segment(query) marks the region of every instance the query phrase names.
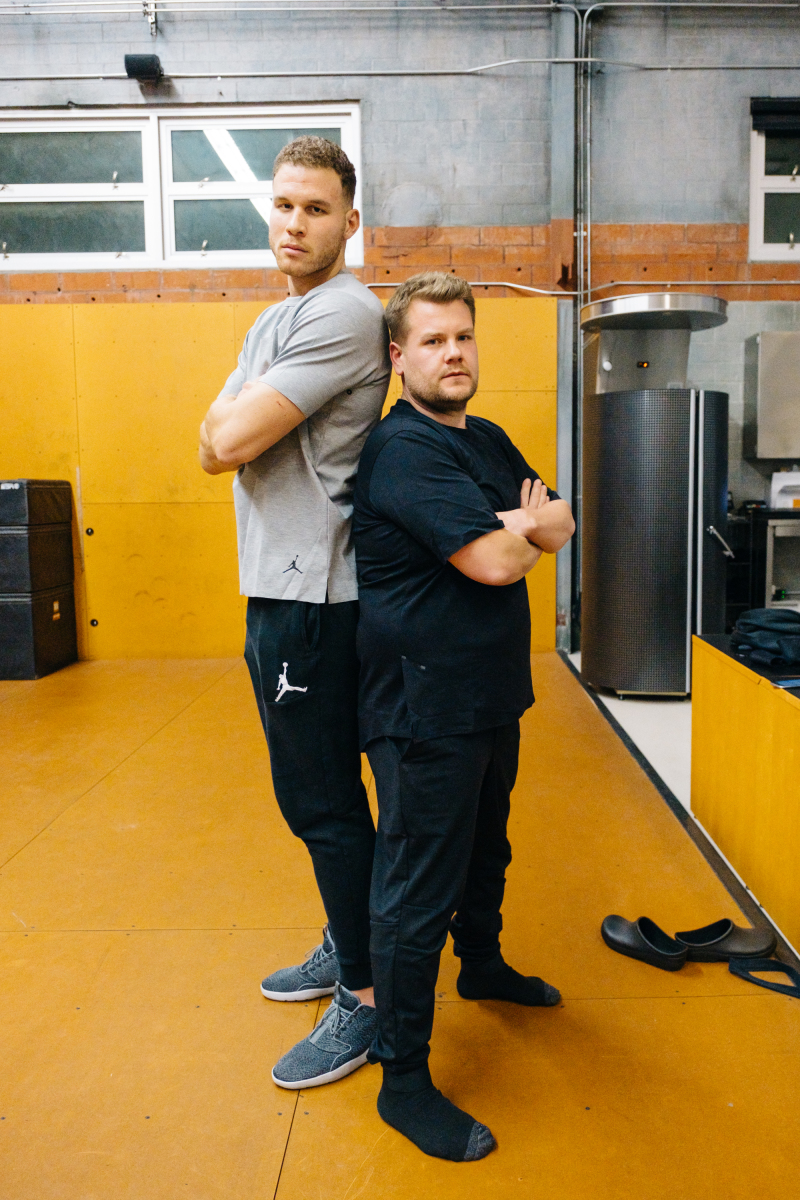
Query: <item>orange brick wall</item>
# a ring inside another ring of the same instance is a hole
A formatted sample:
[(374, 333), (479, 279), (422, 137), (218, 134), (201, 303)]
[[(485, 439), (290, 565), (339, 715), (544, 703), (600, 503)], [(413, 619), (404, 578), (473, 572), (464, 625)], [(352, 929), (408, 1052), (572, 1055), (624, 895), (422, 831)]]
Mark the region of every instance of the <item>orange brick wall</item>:
[[(800, 300), (800, 265), (747, 262), (747, 226), (735, 224), (598, 224), (592, 227), (593, 285), (609, 285), (594, 296), (663, 287), (666, 282), (690, 281), (692, 288), (713, 291), (720, 281), (740, 282), (741, 286), (718, 289), (727, 300)], [(561, 220), (538, 226), (431, 227), (365, 228), (365, 266), (355, 273), (366, 283), (398, 283), (425, 268), (452, 272), (480, 285), (502, 282), (551, 290), (574, 288), (572, 222)], [(286, 296), (285, 277), (278, 271), (260, 268), (228, 270), (187, 270), (36, 273), (0, 273), (0, 303), (79, 303), (246, 300), (274, 302)], [(525, 294), (487, 285), (487, 296)], [(786, 280), (786, 286), (759, 286), (759, 281)]]
[[(572, 223), (563, 221), (544, 226), (365, 228), (365, 266), (355, 272), (366, 283), (380, 282), (397, 283), (424, 269), (448, 270), (475, 282), (509, 281), (550, 290), (572, 260)], [(263, 269), (72, 272), (50, 273), (0, 273), (0, 303), (105, 303), (171, 301), (260, 300), (266, 303), (283, 299), (286, 293), (285, 277), (277, 270)], [(506, 289), (492, 287), (486, 290), (493, 297), (506, 295)]]
[[(650, 286), (663, 287), (664, 282), (691, 281), (692, 289), (713, 292), (720, 281), (742, 281), (742, 287), (719, 287), (719, 293), (727, 300), (800, 300), (800, 263), (748, 263), (748, 226), (743, 224), (609, 224), (592, 226), (592, 281), (594, 286), (618, 280), (632, 281), (636, 290), (648, 290)], [(605, 289), (600, 295), (608, 295), (632, 290), (630, 282)], [(778, 281), (787, 280), (787, 286), (758, 286), (758, 281)]]
[[(555, 288), (560, 277), (569, 274), (573, 253), (572, 222), (555, 221), (548, 225), (530, 226), (436, 227), (381, 227), (365, 230), (365, 266), (361, 275), (366, 283), (398, 283), (421, 270), (437, 270), (453, 273), (478, 283), (508, 282), (547, 290)], [(503, 290), (491, 287), (492, 295), (503, 295)]]

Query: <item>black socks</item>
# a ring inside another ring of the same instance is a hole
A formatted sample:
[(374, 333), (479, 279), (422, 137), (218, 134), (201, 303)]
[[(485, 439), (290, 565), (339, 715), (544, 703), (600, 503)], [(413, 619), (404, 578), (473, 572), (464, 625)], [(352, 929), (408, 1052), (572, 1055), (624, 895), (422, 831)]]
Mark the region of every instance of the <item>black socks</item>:
[[(384, 1068), (383, 1083), (377, 1102), (378, 1111), (383, 1120), (404, 1135), (426, 1154), (453, 1161), (475, 1161), (488, 1155), (497, 1145), (490, 1130), (453, 1104), (434, 1087), (427, 1064), (404, 1073), (397, 1073)], [(457, 991), (465, 999), (496, 999), (528, 1006), (553, 1006), (561, 1000), (559, 991), (539, 978), (523, 976), (507, 964), (499, 951), (493, 959), (483, 963), (463, 962), (457, 982)]]
[(393, 1074), (384, 1070), (383, 1085), (378, 1097), (377, 1105), (379, 1113), (385, 1122), (398, 1130), (426, 1154), (454, 1161), (472, 1161), (485, 1157), (497, 1145), (489, 1129), (450, 1102), (433, 1086), (429, 1070), (426, 1065), (405, 1074)]
[(497, 956), (485, 963), (477, 964), (462, 961), (462, 966), (457, 981), (457, 989), (462, 998), (475, 1000), (492, 999), (507, 1001), (527, 1006), (554, 1006), (561, 998), (558, 990), (537, 977), (526, 977), (517, 972), (503, 960), (502, 954), (498, 952)]

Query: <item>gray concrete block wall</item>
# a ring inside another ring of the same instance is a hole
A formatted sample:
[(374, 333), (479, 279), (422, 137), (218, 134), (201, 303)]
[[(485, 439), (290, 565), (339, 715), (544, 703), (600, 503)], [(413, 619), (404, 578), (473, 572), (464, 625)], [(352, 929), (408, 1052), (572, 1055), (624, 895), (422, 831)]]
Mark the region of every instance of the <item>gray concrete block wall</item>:
[[(599, 222), (747, 222), (749, 209), (750, 101), (751, 96), (800, 96), (800, 71), (645, 72), (609, 65), (593, 78), (593, 219)], [(760, 10), (749, 13), (740, 9), (714, 13), (681, 11), (648, 13), (600, 14), (594, 19), (594, 55), (637, 63), (800, 63), (800, 13)]]
[[(323, 79), (178, 81), (145, 98), (136, 84), (125, 81), (0, 84), (0, 105), (27, 107), (104, 104), (317, 102), (360, 99), (365, 223), (423, 224), (433, 210), (444, 225), (540, 224), (549, 222), (550, 79), (547, 66), (521, 65), (474, 77), (369, 79), (359, 76)], [(510, 58), (550, 56), (551, 24), (546, 14), (448, 14), (433, 10), (428, 14), (274, 14), (225, 15), (165, 14), (155, 40), (141, 17), (0, 19), (0, 74), (122, 71), (124, 53), (158, 53), (167, 72), (413, 68), (462, 68)]]

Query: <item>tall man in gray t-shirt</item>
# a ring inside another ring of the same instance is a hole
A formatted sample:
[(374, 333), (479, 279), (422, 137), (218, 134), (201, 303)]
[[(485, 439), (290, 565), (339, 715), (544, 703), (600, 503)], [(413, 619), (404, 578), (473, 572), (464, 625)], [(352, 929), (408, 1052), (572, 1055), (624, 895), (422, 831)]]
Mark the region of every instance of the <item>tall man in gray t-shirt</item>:
[(389, 382), (388, 338), (381, 303), (344, 268), (345, 244), (359, 227), (359, 214), (353, 208), (356, 174), (343, 150), (323, 138), (305, 135), (286, 146), (276, 158), (269, 240), (280, 270), (289, 275), (288, 299), (262, 313), (246, 337), (238, 364), (201, 426), (200, 462), (210, 474), (236, 470), (234, 483), (241, 589), (248, 599), (245, 654), (268, 743), (275, 794), (288, 825), (309, 849), (328, 921), (321, 943), (305, 963), (276, 971), (262, 982), (262, 994), (273, 1000), (308, 1000), (333, 992), (334, 1000), (316, 1029), (275, 1064), (273, 1080), (293, 1090), (338, 1079), (362, 1065), (376, 1029), (369, 949), (369, 892), (375, 834), (361, 775), (356, 716), (358, 673), (355, 645), (357, 586), (351, 534), (352, 496), (359, 455), (368, 434), (378, 420)]

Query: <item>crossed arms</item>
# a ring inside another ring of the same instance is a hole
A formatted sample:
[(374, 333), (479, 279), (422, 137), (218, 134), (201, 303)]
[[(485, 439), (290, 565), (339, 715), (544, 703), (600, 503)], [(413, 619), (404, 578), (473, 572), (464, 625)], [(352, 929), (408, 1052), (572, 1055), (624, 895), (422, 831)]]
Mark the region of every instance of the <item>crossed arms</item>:
[(574, 533), (575, 524), (568, 504), (562, 500), (550, 500), (545, 485), (538, 479), (532, 483), (526, 479), (521, 487), (520, 508), (496, 514), (506, 527), (481, 536), (452, 555), (449, 561), (464, 574), (478, 582), (495, 586), (506, 586), (524, 577), (538, 561), (542, 552), (554, 553), (561, 549)]
[(305, 420), (305, 416), (295, 404), (266, 383), (254, 382), (244, 384), (238, 395), (222, 395), (212, 404), (200, 428), (199, 458), (202, 469), (212, 475), (235, 471), (242, 464), (251, 461), (276, 443)]
[[(538, 561), (542, 553), (556, 553), (574, 533), (575, 526), (569, 506), (562, 500), (550, 501), (546, 487), (539, 479), (522, 483), (520, 508), (496, 514), (506, 528), (485, 534), (452, 555), (449, 561), (462, 573), (479, 582), (496, 586), (508, 585), (524, 577)], [(200, 429), (199, 459), (202, 469), (212, 475), (235, 471), (243, 463), (250, 462), (301, 424), (306, 417), (295, 404), (269, 385), (257, 382), (244, 384), (237, 396), (223, 395), (212, 404)]]

